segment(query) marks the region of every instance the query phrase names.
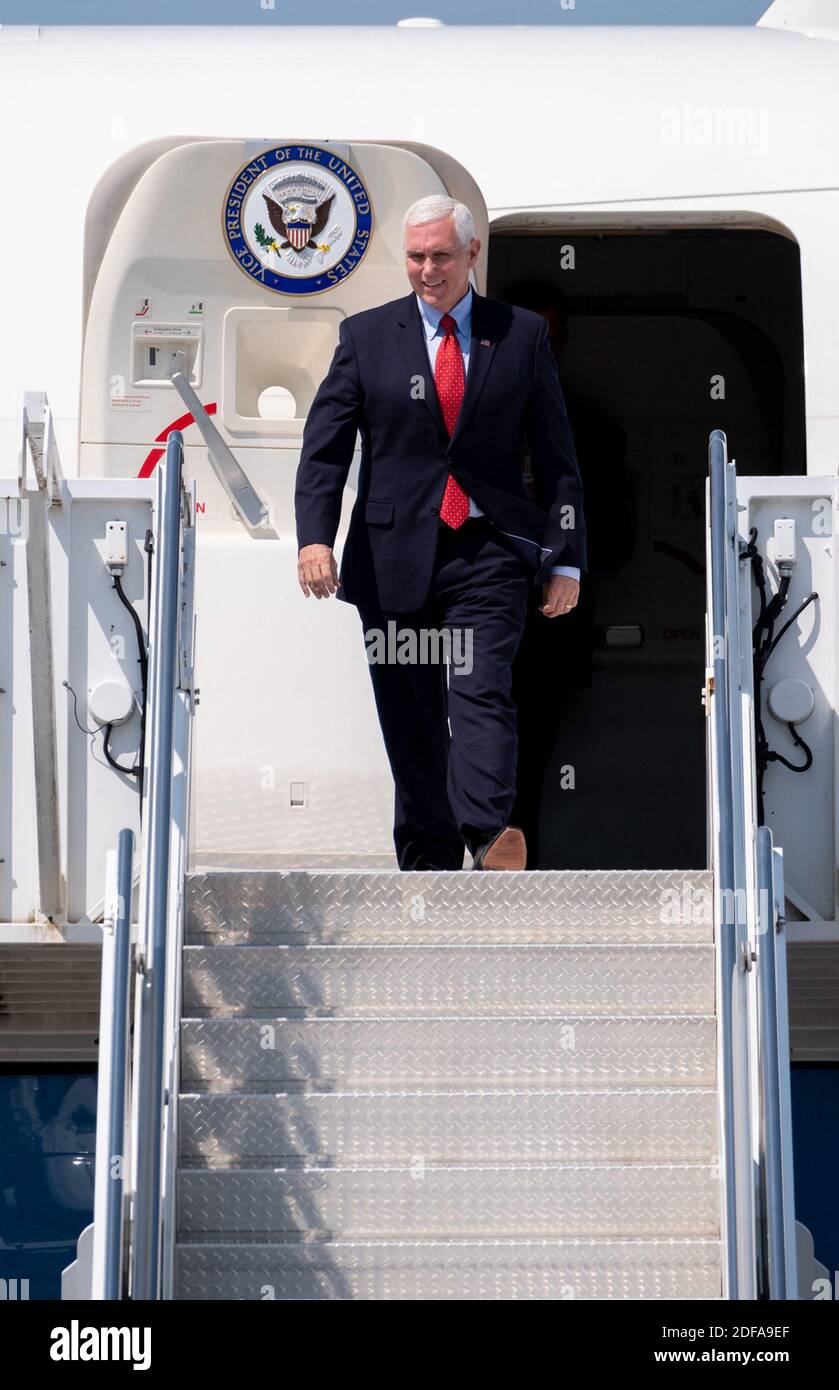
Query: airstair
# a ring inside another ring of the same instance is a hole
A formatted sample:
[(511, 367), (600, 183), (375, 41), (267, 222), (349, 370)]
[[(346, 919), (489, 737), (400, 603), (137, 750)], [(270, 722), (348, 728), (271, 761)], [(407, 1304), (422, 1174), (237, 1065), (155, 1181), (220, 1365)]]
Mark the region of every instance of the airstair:
[(192, 507), (182, 479), (183, 437), (173, 430), (157, 474), (151, 545), (147, 746), (137, 895), (133, 884), (134, 830), (121, 829), (111, 858), (104, 912), (95, 1214), (64, 1281), (64, 1297), (244, 1300), (784, 1299), (798, 1296), (792, 1175), (782, 853), (755, 814), (746, 587), (735, 472), (719, 430), (709, 447), (707, 669), (703, 692), (707, 734), (709, 867), (690, 871), (568, 871), (495, 874), (187, 867), (192, 709)]

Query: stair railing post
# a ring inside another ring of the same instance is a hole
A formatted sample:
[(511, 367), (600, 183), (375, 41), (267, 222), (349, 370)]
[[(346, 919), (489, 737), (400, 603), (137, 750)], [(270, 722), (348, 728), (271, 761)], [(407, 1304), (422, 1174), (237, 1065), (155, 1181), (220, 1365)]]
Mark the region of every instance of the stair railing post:
[(144, 950), (142, 984), (139, 992), (136, 1167), (134, 1210), (134, 1246), (131, 1279), (131, 1298), (148, 1300), (160, 1297), (160, 1238), (166, 975), (175, 690), (178, 674), (179, 564), (180, 553), (183, 435), (173, 430), (169, 437), (165, 462), (159, 464), (156, 497), (156, 550), (150, 626), (149, 694), (152, 703), (148, 771), (148, 812), (144, 837), (141, 910)]

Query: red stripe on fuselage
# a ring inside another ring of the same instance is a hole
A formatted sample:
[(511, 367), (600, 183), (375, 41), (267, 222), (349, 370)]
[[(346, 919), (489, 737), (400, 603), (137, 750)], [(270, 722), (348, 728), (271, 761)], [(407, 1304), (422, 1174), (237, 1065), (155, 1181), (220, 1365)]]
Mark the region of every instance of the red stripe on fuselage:
[[(156, 437), (156, 441), (165, 442), (172, 430), (183, 430), (195, 422), (191, 412), (187, 412), (166, 426)], [(152, 448), (144, 460), (138, 473), (137, 477), (148, 477), (153, 471), (158, 461), (166, 453), (164, 448)], [(209, 403), (204, 407), (208, 415), (216, 413), (217, 407), (216, 403)]]

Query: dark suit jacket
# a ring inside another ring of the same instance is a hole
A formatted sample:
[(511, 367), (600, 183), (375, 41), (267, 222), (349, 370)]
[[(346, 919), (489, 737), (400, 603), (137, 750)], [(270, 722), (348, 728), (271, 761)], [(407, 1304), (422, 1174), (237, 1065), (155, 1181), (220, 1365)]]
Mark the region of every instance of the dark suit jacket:
[[(333, 544), (339, 524), (343, 491), (359, 430), (363, 439), (358, 492), (343, 553), (338, 596), (361, 607), (401, 611), (420, 609), (428, 594), (439, 529), (438, 511), (450, 471), (492, 522), (509, 537), (535, 582), (545, 579), (554, 563), (587, 567), (581, 480), (560, 382), (544, 319), (536, 313), (473, 292), (470, 353), (463, 402), (451, 439), (447, 435), (428, 356), (423, 325), (414, 293), (343, 319), (332, 363), (314, 398), (305, 426), (295, 494), (298, 545)], [(522, 438), (527, 430), (536, 495), (527, 497), (521, 471)]]

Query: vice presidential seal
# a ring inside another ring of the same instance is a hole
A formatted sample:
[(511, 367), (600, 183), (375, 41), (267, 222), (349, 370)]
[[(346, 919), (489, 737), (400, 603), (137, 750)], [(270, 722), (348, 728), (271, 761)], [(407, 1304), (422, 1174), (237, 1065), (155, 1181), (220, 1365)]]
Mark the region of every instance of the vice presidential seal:
[(336, 152), (317, 146), (295, 144), (268, 149), (252, 158), (234, 177), (227, 193), (223, 214), (224, 232), (228, 247), (240, 268), (267, 289), (288, 294), (310, 295), (331, 289), (347, 277), (360, 263), (369, 245), (372, 223), (370, 196), (358, 175)]

